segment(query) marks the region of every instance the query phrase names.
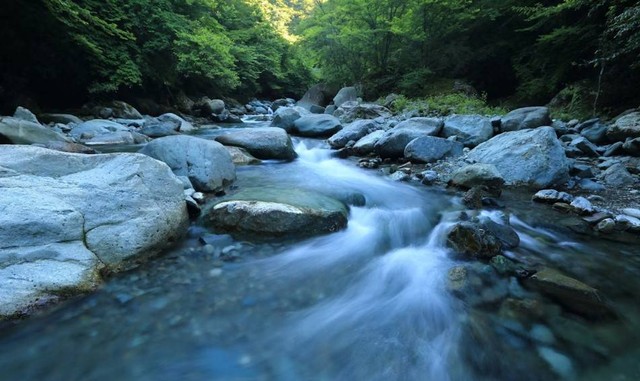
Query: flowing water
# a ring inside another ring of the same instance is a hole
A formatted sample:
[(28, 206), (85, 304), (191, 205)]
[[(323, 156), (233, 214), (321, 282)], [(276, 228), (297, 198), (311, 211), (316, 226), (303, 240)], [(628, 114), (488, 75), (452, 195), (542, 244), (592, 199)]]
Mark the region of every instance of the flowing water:
[[(454, 216), (463, 209), (458, 199), (443, 190), (392, 182), (371, 171), (357, 168), (353, 162), (333, 158), (322, 141), (304, 140), (295, 142), (300, 158), (292, 163), (267, 162), (257, 166), (239, 167), (236, 187), (301, 188), (332, 195), (357, 195), (365, 197), (364, 206), (351, 206), (348, 226), (344, 231), (296, 242), (291, 241), (251, 243), (216, 235), (195, 224), (181, 246), (136, 269), (115, 276), (94, 294), (75, 298), (26, 321), (0, 327), (0, 380), (256, 380), (453, 380), (639, 380), (638, 301), (640, 262), (632, 246), (591, 241), (552, 229), (553, 211), (532, 204), (517, 195), (506, 196), (507, 210), (484, 212), (485, 216), (502, 222), (507, 217), (521, 238), (521, 246), (505, 254), (523, 262), (549, 264), (604, 291), (620, 315), (616, 321), (592, 322), (563, 311), (560, 307), (522, 287), (516, 278), (501, 277), (487, 263), (466, 264), (477, 270), (477, 298), (457, 299), (447, 289), (447, 271), (460, 263), (450, 259), (443, 238)], [(514, 318), (507, 306), (525, 304), (525, 319)], [(215, 249), (207, 251), (198, 240), (203, 234)], [(206, 137), (225, 131), (214, 129), (201, 132)]]

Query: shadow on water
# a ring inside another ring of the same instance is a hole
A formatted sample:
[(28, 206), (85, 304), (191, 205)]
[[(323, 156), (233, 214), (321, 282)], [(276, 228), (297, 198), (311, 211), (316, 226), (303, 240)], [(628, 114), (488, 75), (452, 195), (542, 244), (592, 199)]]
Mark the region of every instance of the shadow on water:
[[(568, 273), (589, 281), (615, 299), (626, 318), (623, 323), (596, 325), (559, 311), (552, 314), (554, 321), (543, 320), (524, 327), (502, 317), (501, 305), (462, 303), (447, 291), (448, 270), (458, 263), (448, 257), (443, 238), (450, 223), (441, 220), (444, 213), (462, 209), (456, 200), (442, 192), (392, 182), (333, 157), (321, 141), (303, 140), (295, 142), (300, 158), (292, 163), (267, 163), (238, 169), (237, 187), (293, 188), (308, 189), (340, 198), (355, 194), (365, 197), (365, 205), (351, 207), (348, 227), (343, 231), (298, 242), (251, 243), (222, 239), (224, 251), (233, 252), (238, 261), (225, 263), (204, 250), (195, 238), (205, 230), (195, 225), (183, 246), (137, 269), (113, 277), (96, 293), (67, 302), (47, 312), (0, 332), (0, 380), (452, 380), (530, 380), (594, 378), (612, 358), (636, 348), (634, 337), (637, 297), (627, 290), (638, 290), (638, 260), (630, 260), (625, 245), (612, 249), (595, 242), (581, 242), (574, 236), (542, 228), (536, 221), (548, 219), (544, 210), (532, 211), (529, 203), (513, 201), (511, 220), (523, 244), (507, 255), (523, 260), (552, 264)], [(533, 296), (513, 279), (494, 281), (500, 297), (524, 300)], [(478, 263), (480, 273), (492, 278), (490, 265)], [(594, 372), (579, 372), (589, 364), (598, 366)], [(623, 374), (629, 374), (630, 365), (622, 363)], [(478, 293), (487, 291), (487, 282), (479, 286)], [(607, 274), (613, 269), (618, 275), (614, 281)], [(555, 326), (566, 327), (564, 337)]]

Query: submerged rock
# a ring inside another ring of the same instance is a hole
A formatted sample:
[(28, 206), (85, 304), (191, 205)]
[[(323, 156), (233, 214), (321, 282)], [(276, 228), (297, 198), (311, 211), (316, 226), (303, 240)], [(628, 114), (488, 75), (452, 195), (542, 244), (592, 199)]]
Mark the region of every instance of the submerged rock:
[(481, 163), (495, 165), (498, 170), (508, 184), (513, 185), (525, 185), (537, 187), (545, 187), (555, 184), (562, 184), (570, 178), (568, 172), (570, 165), (563, 148), (557, 139), (552, 127), (541, 127), (539, 128), (503, 133), (480, 145), (469, 152), (468, 159)]
[(170, 136), (157, 139), (148, 144), (139, 152), (165, 163), (179, 176), (187, 176), (198, 191), (213, 192), (220, 190), (235, 180), (235, 168), (230, 154), (220, 143), (189, 136)]
[(297, 156), (290, 138), (284, 129), (275, 127), (262, 127), (258, 128), (235, 129), (226, 134), (215, 137), (216, 141), (225, 145), (240, 147), (245, 149), (252, 155), (259, 159), (268, 160), (284, 160), (289, 161), (294, 160)]
[(321, 194), (299, 189), (262, 189), (245, 189), (239, 193), (231, 196), (207, 209), (203, 214), (203, 222), (208, 225), (220, 231), (239, 235), (247, 239), (289, 236), (298, 237), (304, 237), (335, 232), (347, 226), (347, 207), (341, 202)]
[(550, 268), (544, 268), (533, 275), (524, 282), (529, 287), (537, 290), (551, 297), (567, 308), (575, 312), (591, 317), (602, 317), (613, 313), (598, 290), (585, 284), (558, 271)]
[(61, 291), (76, 292), (94, 288), (99, 280), (98, 271), (105, 266), (111, 270), (117, 270), (134, 261), (153, 255), (165, 248), (186, 232), (188, 220), (182, 185), (166, 165), (143, 155), (137, 154), (84, 155), (64, 153), (32, 146), (5, 146), (0, 152), (0, 192), (3, 208), (0, 218), (0, 316), (18, 312)]
[(476, 223), (463, 222), (457, 224), (451, 229), (447, 235), (447, 244), (454, 250), (455, 254), (465, 259), (471, 259), (480, 258), (489, 259), (501, 253), (502, 249), (502, 243), (493, 233)]

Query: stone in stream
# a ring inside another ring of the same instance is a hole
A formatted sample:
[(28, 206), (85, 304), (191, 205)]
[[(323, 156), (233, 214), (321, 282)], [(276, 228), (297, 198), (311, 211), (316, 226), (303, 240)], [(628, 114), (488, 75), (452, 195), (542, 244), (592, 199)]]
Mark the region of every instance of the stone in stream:
[(415, 139), (426, 136), (434, 136), (438, 135), (443, 125), (443, 121), (437, 118), (417, 117), (403, 121), (385, 133), (382, 138), (378, 140), (374, 147), (376, 152), (382, 157), (387, 158), (397, 158), (403, 156), (406, 146)]
[(149, 137), (153, 138), (157, 138), (166, 136), (177, 135), (179, 134), (180, 123), (171, 120), (165, 121), (153, 120), (146, 123), (139, 131), (143, 134)]
[(292, 133), (307, 137), (324, 137), (331, 136), (343, 128), (339, 120), (333, 116), (324, 114), (312, 114), (310, 115), (305, 115), (294, 121), (294, 127)]
[(488, 191), (499, 196), (505, 181), (504, 180), (495, 166), (490, 164), (472, 164), (459, 169), (454, 172), (449, 182), (449, 185), (459, 187), (465, 189), (469, 189), (478, 186), (486, 186)]
[(77, 141), (81, 143), (92, 145), (109, 144), (133, 144), (140, 141), (140, 137), (134, 136), (129, 128), (119, 123), (107, 120), (99, 119), (93, 119), (77, 125), (70, 131), (69, 135)]
[(278, 127), (283, 129), (289, 133), (293, 131), (294, 127), (294, 122), (299, 119), (304, 115), (310, 114), (309, 111), (301, 107), (295, 106), (297, 107), (281, 107), (277, 109), (274, 113), (273, 118), (271, 124), (272, 127)]
[(362, 119), (364, 120), (357, 120), (349, 124), (328, 139), (328, 143), (332, 148), (337, 149), (345, 147), (350, 140), (356, 142), (372, 132), (382, 129), (383, 127), (372, 120)]
[(339, 91), (333, 99), (333, 102), (336, 108), (339, 107), (346, 102), (353, 101), (357, 101), (357, 91), (355, 87), (344, 87)]
[(225, 145), (234, 146), (246, 149), (252, 155), (259, 159), (268, 160), (284, 160), (289, 161), (294, 160), (297, 156), (290, 138), (285, 129), (274, 127), (260, 127), (258, 128), (235, 129), (223, 135), (220, 135), (215, 138), (216, 141)]
[(568, 170), (570, 165), (563, 148), (557, 139), (552, 127), (542, 127), (538, 128), (503, 133), (480, 145), (469, 152), (468, 159), (481, 163), (494, 164), (508, 185), (524, 185), (542, 188), (552, 185), (565, 183), (569, 178)]
[(35, 123), (12, 117), (0, 117), (0, 143), (21, 144), (45, 144), (51, 141), (66, 142), (70, 140), (63, 135), (51, 129)]
[(525, 280), (525, 285), (530, 288), (537, 290), (554, 299), (570, 310), (585, 316), (593, 318), (610, 316), (615, 315), (598, 290), (564, 274), (554, 269), (548, 268), (544, 268)]
[(628, 138), (634, 139), (640, 137), (640, 112), (632, 112), (621, 117), (616, 120), (613, 125), (611, 125), (607, 131), (606, 135), (609, 140), (613, 142), (624, 142)]
[(177, 131), (182, 132), (192, 132), (196, 128), (189, 122), (183, 118), (173, 113), (165, 113), (155, 118), (157, 121), (165, 123), (171, 122), (172, 123), (177, 124)]
[(447, 117), (444, 121), (444, 125), (441, 134), (445, 138), (456, 136), (459, 142), (468, 147), (474, 147), (490, 139), (493, 135), (493, 127), (489, 118), (478, 115), (455, 115)]
[(252, 156), (249, 152), (242, 148), (233, 146), (224, 146), (230, 154), (234, 165), (239, 166), (248, 165), (259, 164), (263, 161)]
[(315, 192), (299, 189), (284, 188), (280, 189), (264, 188), (255, 189), (245, 188), (240, 192), (228, 197), (207, 209), (203, 213), (203, 223), (221, 232), (234, 234), (246, 239), (281, 237), (305, 237), (335, 232), (346, 227), (348, 210), (342, 202)]
[(465, 222), (455, 224), (447, 235), (447, 245), (452, 248), (455, 256), (458, 256), (464, 259), (489, 259), (501, 253), (502, 249), (502, 243), (494, 234), (477, 223)]
[(453, 157), (458, 157), (462, 155), (464, 147), (462, 143), (432, 136), (425, 136), (412, 140), (405, 148), (404, 153), (404, 157), (412, 162), (425, 163), (435, 162), (444, 158)]
[(177, 176), (188, 176), (196, 190), (206, 192), (217, 192), (236, 179), (235, 168), (230, 154), (220, 143), (189, 136), (170, 136), (157, 139), (148, 144), (139, 152), (166, 163)]
[(517, 131), (527, 129), (532, 129), (544, 126), (550, 126), (552, 122), (550, 118), (548, 107), (526, 107), (513, 110), (501, 118), (501, 131), (505, 132), (512, 131)]
[(3, 210), (0, 217), (0, 315), (8, 315), (25, 310), (40, 299), (46, 299), (60, 291), (73, 292), (93, 289), (99, 280), (98, 273), (104, 266), (113, 271), (159, 252), (186, 233), (188, 218), (183, 192), (183, 186), (166, 165), (141, 154), (122, 154), (92, 155), (70, 154), (32, 146), (4, 146), (0, 153), (0, 197)]
[(532, 196), (532, 200), (537, 202), (548, 203), (552, 204), (557, 202), (570, 203), (574, 200), (573, 196), (565, 192), (560, 192), (556, 190), (552, 189), (542, 189)]
[(590, 201), (583, 197), (576, 197), (570, 204), (573, 209), (577, 214), (584, 215), (590, 215), (592, 214), (596, 211)]
[(352, 148), (353, 152), (358, 155), (363, 156), (367, 155), (373, 152), (375, 148), (375, 144), (385, 135), (385, 130), (379, 130), (373, 132), (358, 140)]

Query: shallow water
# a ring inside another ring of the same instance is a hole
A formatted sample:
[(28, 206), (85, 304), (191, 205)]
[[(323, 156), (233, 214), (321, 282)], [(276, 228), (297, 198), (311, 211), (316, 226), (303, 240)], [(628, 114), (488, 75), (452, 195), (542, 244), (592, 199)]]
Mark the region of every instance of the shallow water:
[[(638, 361), (638, 290), (640, 286), (640, 261), (634, 247), (591, 240), (552, 228), (556, 214), (546, 206), (534, 205), (518, 194), (504, 195), (505, 210), (484, 213), (494, 219), (509, 218), (521, 239), (521, 245), (506, 255), (527, 264), (548, 264), (603, 291), (621, 317), (614, 321), (589, 321), (561, 309), (558, 305), (522, 287), (516, 278), (501, 277), (486, 263), (467, 264), (479, 273), (476, 298), (460, 300), (447, 291), (447, 272), (458, 263), (449, 257), (443, 241), (451, 216), (463, 209), (458, 199), (443, 190), (392, 182), (371, 171), (359, 169), (352, 162), (331, 158), (331, 153), (320, 140), (295, 141), (300, 158), (292, 163), (267, 162), (261, 165), (238, 168), (237, 190), (248, 187), (309, 189), (338, 197), (356, 194), (365, 198), (365, 206), (351, 206), (347, 230), (298, 242), (246, 243), (218, 236), (194, 224), (182, 246), (134, 270), (113, 277), (96, 293), (70, 300), (46, 312), (15, 325), (0, 326), (0, 380), (468, 380), (640, 380)], [(517, 319), (505, 312), (505, 300), (530, 301), (542, 312)], [(205, 250), (197, 238), (207, 233), (215, 252)], [(207, 137), (222, 130), (201, 131)]]

